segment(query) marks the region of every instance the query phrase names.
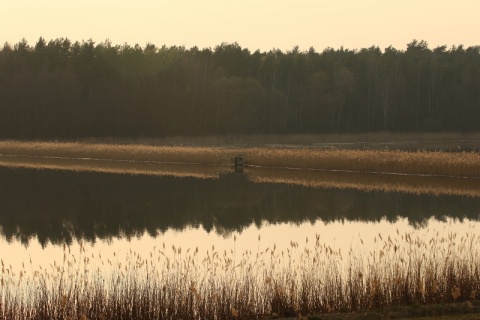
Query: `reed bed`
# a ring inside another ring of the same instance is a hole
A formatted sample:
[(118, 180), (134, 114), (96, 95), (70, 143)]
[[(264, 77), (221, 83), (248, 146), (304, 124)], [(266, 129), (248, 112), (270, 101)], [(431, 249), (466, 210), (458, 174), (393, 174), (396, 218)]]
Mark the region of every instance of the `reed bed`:
[(43, 269), (31, 265), (15, 271), (2, 262), (0, 297), (0, 317), (4, 319), (249, 319), (284, 316), (303, 316), (322, 313), (345, 312), (414, 304), (453, 303), (477, 300), (480, 290), (480, 237), (472, 231), (465, 234), (448, 233), (444, 235), (438, 233), (430, 239), (421, 239), (413, 233), (398, 233), (394, 235), (376, 235), (372, 250), (357, 244), (346, 253), (321, 243), (319, 235), (302, 243), (291, 242), (289, 247), (279, 250), (275, 246), (266, 248), (259, 246), (254, 250), (236, 254), (234, 245), (231, 251), (217, 252), (213, 247), (205, 253), (163, 244), (160, 248), (153, 248), (148, 258), (133, 252), (128, 253), (125, 259), (113, 259), (90, 255), (82, 245), (79, 252), (72, 252), (64, 246), (64, 259)]
[(133, 145), (93, 144), (74, 142), (22, 142), (8, 140), (10, 141), (0, 141), (0, 153), (3, 155), (21, 155), (27, 157), (43, 157), (52, 161), (56, 160), (55, 158), (67, 158), (81, 159), (86, 161), (104, 159), (110, 160), (139, 161), (152, 161), (168, 163), (189, 164), (197, 163), (200, 164), (218, 164), (225, 163), (230, 161), (229, 156), (224, 153), (218, 148), (163, 146)]
[(458, 178), (400, 175), (378, 174), (353, 173), (349, 172), (336, 172), (317, 170), (293, 170), (250, 167), (247, 171), (247, 175), (249, 180), (255, 183), (277, 183), (317, 188), (355, 189), (362, 191), (366, 191), (399, 192), (419, 195), (422, 194), (429, 194), (438, 196), (443, 195), (451, 195), (473, 197), (480, 197), (480, 179), (464, 179)]
[(29, 158), (23, 157), (10, 156), (6, 159), (0, 157), (0, 166), (11, 168), (19, 168), (42, 169), (83, 172), (94, 172), (120, 174), (139, 175), (166, 176), (181, 177), (191, 177), (201, 179), (210, 179), (217, 178), (219, 174), (227, 169), (226, 166), (218, 165), (185, 164), (145, 162), (117, 161), (103, 160), (99, 159), (95, 160), (91, 159), (87, 161), (80, 159), (71, 158), (55, 159), (40, 157)]
[(0, 151), (1, 165), (11, 162), (12, 156), (20, 156), (38, 163), (38, 157), (53, 163), (64, 160), (75, 160), (87, 163), (105, 160), (128, 162), (130, 166), (143, 166), (146, 162), (162, 164), (228, 165), (234, 156), (241, 154), (245, 158), (247, 165), (252, 166), (275, 168), (291, 168), (362, 172), (389, 173), (413, 175), (422, 175), (445, 176), (480, 178), (480, 153), (474, 152), (448, 153), (450, 152), (420, 151), (413, 152), (381, 150), (360, 150), (264, 147), (260, 148), (234, 148), (128, 145), (46, 142), (34, 142), (0, 141)]
[(475, 152), (450, 153), (446, 152), (428, 152), (424, 151), (408, 152), (392, 150), (372, 150), (310, 149), (282, 148), (271, 149), (259, 148), (252, 148), (243, 151), (246, 160), (253, 165), (257, 165), (261, 167), (306, 168), (336, 171), (349, 171), (367, 173), (392, 173), (412, 175), (424, 175), (470, 177), (480, 177), (480, 154)]

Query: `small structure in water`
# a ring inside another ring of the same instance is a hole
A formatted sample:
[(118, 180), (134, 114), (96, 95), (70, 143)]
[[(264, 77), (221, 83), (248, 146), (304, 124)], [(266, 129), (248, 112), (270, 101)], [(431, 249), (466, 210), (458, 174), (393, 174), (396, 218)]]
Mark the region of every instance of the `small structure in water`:
[(243, 173), (244, 162), (244, 158), (240, 155), (234, 158), (235, 172), (236, 173)]

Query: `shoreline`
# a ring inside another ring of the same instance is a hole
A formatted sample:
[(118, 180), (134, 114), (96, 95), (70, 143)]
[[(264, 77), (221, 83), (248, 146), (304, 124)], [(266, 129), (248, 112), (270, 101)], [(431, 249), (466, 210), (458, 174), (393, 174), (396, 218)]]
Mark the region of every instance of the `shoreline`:
[(206, 179), (215, 179), (226, 173), (233, 173), (233, 158), (241, 154), (245, 160), (245, 176), (254, 183), (276, 183), (293, 184), (317, 188), (350, 188), (366, 191), (378, 190), (388, 192), (400, 192), (418, 194), (480, 196), (480, 153), (476, 152), (410, 151), (386, 150), (363, 150), (265, 147), (228, 147), (122, 145), (76, 142), (37, 142), (0, 141), (0, 166), (12, 168), (63, 170), (82, 172), (98, 172), (110, 174), (154, 175), (159, 176), (190, 177)]

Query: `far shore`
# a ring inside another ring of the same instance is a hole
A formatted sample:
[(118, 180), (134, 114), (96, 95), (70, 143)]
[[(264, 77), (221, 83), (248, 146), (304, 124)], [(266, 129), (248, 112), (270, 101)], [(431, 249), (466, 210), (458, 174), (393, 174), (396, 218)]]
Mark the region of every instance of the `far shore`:
[[(338, 136), (335, 144), (319, 137), (316, 143), (304, 138), (305, 145), (292, 144), (302, 137), (285, 136), (283, 141), (265, 137), (236, 137), (200, 138), (193, 140), (177, 141), (176, 146), (172, 141), (119, 141), (93, 140), (77, 142), (0, 141), (0, 163), (2, 167), (58, 170), (91, 171), (115, 174), (133, 174), (203, 178), (208, 179), (217, 178), (224, 173), (233, 172), (233, 157), (242, 156), (245, 162), (245, 173), (251, 181), (258, 183), (286, 183), (322, 188), (351, 188), (363, 190), (401, 191), (399, 192), (480, 196), (480, 155), (475, 146), (475, 136), (459, 137), (451, 133), (450, 140), (442, 140), (448, 136), (417, 136), (415, 141), (448, 145), (457, 143), (456, 152), (427, 150), (420, 148), (413, 150), (389, 148), (374, 135), (363, 137), (362, 147), (353, 148), (354, 142), (347, 143), (344, 136)], [(391, 135), (389, 144), (413, 144), (412, 140), (405, 140), (408, 136)], [(467, 144), (472, 151), (457, 152)], [(244, 146), (249, 141), (253, 142), (251, 146)], [(383, 148), (371, 148), (373, 144)]]
[(414, 151), (418, 150), (455, 152), (464, 151), (480, 151), (480, 132), (474, 133), (441, 132), (433, 133), (411, 133), (377, 132), (375, 133), (341, 134), (325, 134), (321, 135), (311, 134), (261, 135), (199, 136), (189, 136), (149, 138), (142, 137), (132, 138), (89, 138), (78, 140), (77, 142), (108, 144), (134, 144), (164, 146), (207, 146), (230, 147), (271, 147), (310, 148), (330, 148), (372, 150), (383, 150), (387, 149), (394, 150)]

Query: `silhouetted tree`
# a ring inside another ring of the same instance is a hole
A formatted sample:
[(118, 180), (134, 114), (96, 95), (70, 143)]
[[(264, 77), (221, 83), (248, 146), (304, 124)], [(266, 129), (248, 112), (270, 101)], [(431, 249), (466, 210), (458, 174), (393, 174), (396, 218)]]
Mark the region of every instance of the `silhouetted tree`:
[(5, 44), (0, 51), (0, 138), (49, 139), (111, 136), (118, 137), (269, 133), (306, 133), (396, 131), (476, 131), (480, 122), (480, 47), (442, 46), (430, 50), (426, 41), (412, 40), (404, 51), (389, 47), (384, 50), (374, 46), (358, 50), (328, 48), (319, 53), (312, 48), (302, 53), (297, 46), (286, 52), (276, 49), (265, 52), (251, 52), (236, 43), (223, 43), (213, 48), (157, 47), (153, 44), (139, 45), (113, 45), (108, 39), (98, 44), (91, 40), (72, 43), (69, 39), (63, 38), (47, 41), (41, 36), (33, 47), (24, 39), (14, 45)]

